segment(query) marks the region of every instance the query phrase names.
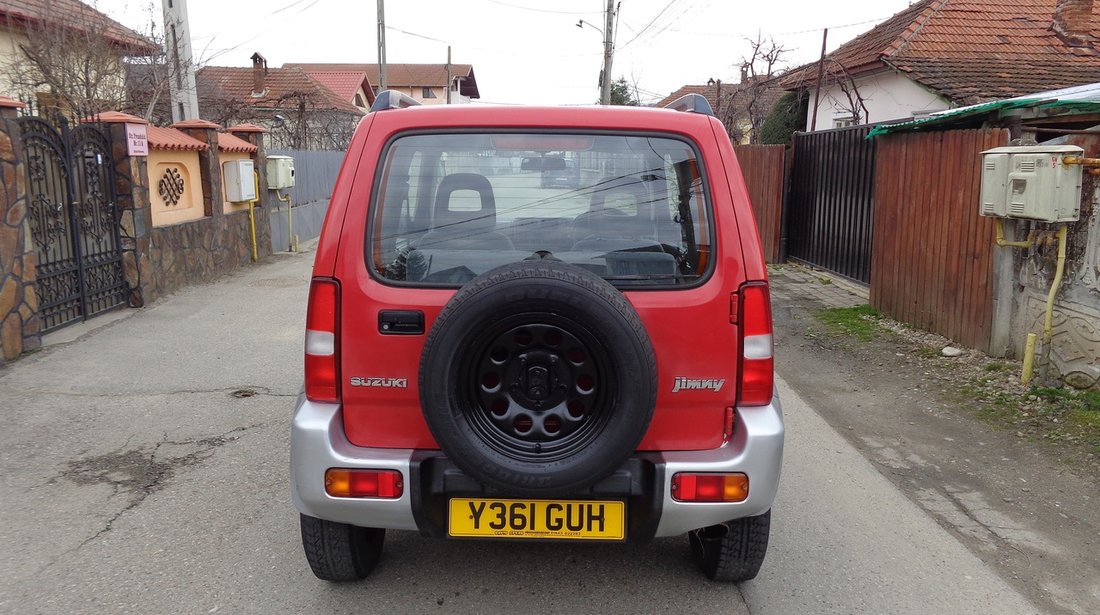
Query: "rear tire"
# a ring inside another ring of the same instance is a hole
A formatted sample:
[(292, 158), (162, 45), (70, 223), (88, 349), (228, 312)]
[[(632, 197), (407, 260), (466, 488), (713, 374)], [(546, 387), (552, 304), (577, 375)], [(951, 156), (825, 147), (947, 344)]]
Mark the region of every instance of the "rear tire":
[(301, 536), (306, 557), (315, 576), (322, 580), (336, 582), (358, 581), (364, 579), (380, 560), (386, 529), (367, 528), (315, 518), (302, 514), (300, 518)]
[(736, 583), (750, 580), (756, 577), (764, 560), (769, 540), (771, 510), (761, 515), (743, 518), (689, 532), (689, 537), (694, 561), (708, 578), (715, 581)]

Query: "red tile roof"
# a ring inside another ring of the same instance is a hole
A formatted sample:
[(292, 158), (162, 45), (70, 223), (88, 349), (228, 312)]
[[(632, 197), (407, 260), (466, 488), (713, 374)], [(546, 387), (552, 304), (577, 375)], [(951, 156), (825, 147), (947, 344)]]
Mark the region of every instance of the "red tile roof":
[(219, 124), (206, 120), (197, 118), (195, 119), (182, 120), (171, 125), (173, 128), (182, 129), (188, 128), (193, 129), (213, 129), (217, 130), (223, 128)]
[(149, 122), (142, 118), (137, 116), (121, 112), (113, 111), (108, 111), (96, 115), (89, 119), (104, 123), (122, 123), (145, 124), (149, 124)]
[(20, 101), (3, 96), (0, 96), (0, 107), (7, 108), (22, 108), (26, 107), (26, 104)]
[(86, 4), (77, 0), (0, 0), (0, 24), (15, 28), (24, 29), (28, 23), (37, 24), (46, 24), (53, 23), (78, 29), (100, 32), (112, 42), (134, 55), (152, 55), (160, 52), (160, 48), (151, 41)]
[[(655, 107), (664, 107), (678, 99), (689, 94), (700, 94), (704, 96), (710, 104), (713, 109), (718, 109), (717, 98), (717, 89), (715, 85), (685, 85), (680, 88), (656, 103)], [(727, 87), (723, 84), (723, 88)]]
[(219, 132), (217, 135), (219, 150), (227, 152), (252, 153), (258, 150), (257, 146), (231, 134)]
[(231, 126), (226, 129), (229, 132), (256, 133), (264, 133), (268, 132), (267, 129), (252, 123), (244, 123)]
[[(969, 104), (1080, 84), (1100, 81), (1100, 51), (1092, 47), (1070, 47), (1051, 28), (1056, 0), (921, 0), (829, 54), (826, 68), (835, 75), (845, 71), (852, 75), (892, 68), (956, 103)], [(805, 87), (816, 79), (817, 62), (791, 71), (784, 79), (782, 84), (789, 89)], [(1100, 41), (1100, 16), (1092, 14), (1091, 33)]]
[[(447, 64), (387, 64), (387, 85), (399, 87), (445, 87), (447, 83)], [(378, 64), (329, 63), (297, 63), (295, 64), (285, 64), (284, 67), (299, 67), (312, 74), (316, 72), (331, 72), (348, 71), (365, 73), (370, 83), (376, 86), (380, 83)], [(460, 84), (460, 94), (473, 98), (481, 98), (478, 89), (472, 66), (468, 64), (451, 64), (451, 77), (463, 77)]]
[(148, 134), (148, 142), (150, 149), (159, 150), (192, 151), (204, 151), (208, 149), (208, 145), (187, 135), (181, 131), (171, 128), (149, 126), (147, 130)]
[(198, 70), (196, 76), (201, 108), (203, 99), (245, 106), (276, 109), (286, 104), (297, 104), (297, 100), (304, 97), (309, 99), (315, 108), (361, 114), (361, 110), (312, 78), (299, 68), (268, 68), (264, 82), (265, 90), (262, 96), (256, 97), (252, 95), (254, 86), (253, 67), (223, 67), (207, 66)]
[(373, 104), (374, 96), (372, 85), (364, 72), (348, 71), (316, 71), (303, 68), (310, 76), (345, 100), (354, 104), (356, 95), (361, 88), (366, 94), (366, 106)]

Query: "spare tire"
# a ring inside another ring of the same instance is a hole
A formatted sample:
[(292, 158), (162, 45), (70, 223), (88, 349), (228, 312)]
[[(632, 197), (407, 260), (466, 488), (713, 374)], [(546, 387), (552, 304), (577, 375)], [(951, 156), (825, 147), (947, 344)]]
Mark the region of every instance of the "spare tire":
[(488, 271), (463, 286), (444, 307), (429, 332), (419, 366), (419, 393), (426, 422), (445, 454), (463, 471), (484, 484), (518, 496), (545, 497), (565, 495), (585, 489), (616, 470), (637, 447), (649, 425), (656, 401), (657, 366), (653, 346), (637, 313), (623, 295), (607, 281), (584, 269), (558, 262), (541, 260), (518, 262)]

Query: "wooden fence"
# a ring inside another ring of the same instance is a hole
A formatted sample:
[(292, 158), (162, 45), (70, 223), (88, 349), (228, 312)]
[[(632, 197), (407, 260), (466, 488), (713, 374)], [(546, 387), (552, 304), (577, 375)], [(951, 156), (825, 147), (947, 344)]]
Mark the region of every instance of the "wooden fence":
[(781, 145), (735, 146), (736, 155), (747, 185), (767, 263), (779, 263), (782, 215), (785, 185), (785, 147)]
[(871, 306), (891, 318), (937, 333), (970, 347), (989, 352), (993, 307), (992, 283), (994, 222), (977, 214), (980, 188), (980, 151), (1007, 144), (1008, 132), (1002, 128), (889, 135), (877, 138), (874, 199), (875, 206), (870, 293)]

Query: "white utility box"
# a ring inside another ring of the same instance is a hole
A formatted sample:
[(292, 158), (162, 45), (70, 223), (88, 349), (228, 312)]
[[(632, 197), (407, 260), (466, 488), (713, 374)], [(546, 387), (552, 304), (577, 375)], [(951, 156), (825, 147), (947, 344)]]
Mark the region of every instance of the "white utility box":
[(1052, 222), (1075, 221), (1079, 219), (1082, 188), (1083, 169), (1082, 165), (1067, 165), (1062, 162), (1063, 156), (1081, 156), (1084, 151), (1080, 146), (1025, 146), (996, 148), (983, 152), (980, 215)]
[(289, 156), (277, 155), (267, 156), (267, 181), (269, 189), (277, 190), (294, 187), (295, 181), (294, 159)]
[(227, 199), (231, 202), (245, 202), (257, 200), (256, 188), (254, 176), (254, 165), (252, 160), (247, 160), (234, 160), (223, 163), (223, 178)]

